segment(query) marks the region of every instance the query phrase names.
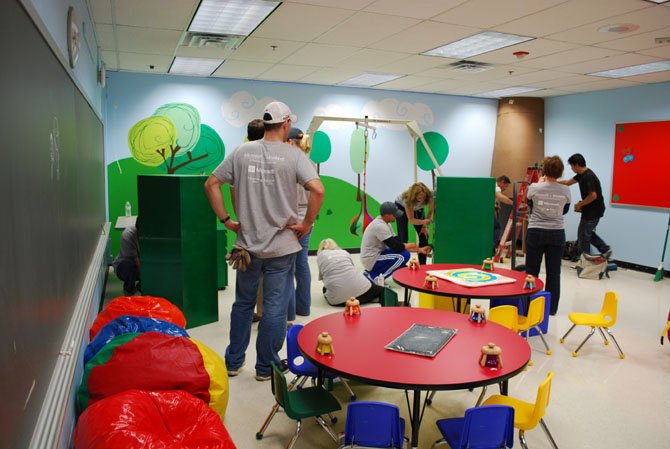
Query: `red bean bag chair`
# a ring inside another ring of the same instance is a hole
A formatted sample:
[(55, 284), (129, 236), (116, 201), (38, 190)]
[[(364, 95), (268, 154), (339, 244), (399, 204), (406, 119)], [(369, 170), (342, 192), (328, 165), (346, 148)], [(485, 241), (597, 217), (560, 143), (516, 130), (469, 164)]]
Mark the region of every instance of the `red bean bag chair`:
[(229, 395), (227, 370), (221, 357), (211, 349), (195, 339), (168, 335), (157, 332), (123, 334), (115, 337), (108, 343), (85, 365), (81, 383), (78, 393), (79, 410), (83, 410), (100, 400), (127, 390), (135, 389), (144, 390), (184, 390), (203, 401), (222, 417), (225, 413)]
[(99, 401), (86, 409), (79, 419), (74, 432), (74, 449), (235, 449), (235, 446), (218, 415), (202, 401), (182, 390), (149, 391), (139, 390), (128, 390)]
[(119, 316), (128, 315), (144, 317), (155, 318), (173, 323), (180, 327), (185, 328), (186, 324), (186, 320), (182, 312), (173, 304), (164, 298), (148, 296), (121, 296), (111, 300), (108, 304), (98, 315), (94, 321), (89, 332), (89, 339), (92, 341), (96, 335), (105, 325)]

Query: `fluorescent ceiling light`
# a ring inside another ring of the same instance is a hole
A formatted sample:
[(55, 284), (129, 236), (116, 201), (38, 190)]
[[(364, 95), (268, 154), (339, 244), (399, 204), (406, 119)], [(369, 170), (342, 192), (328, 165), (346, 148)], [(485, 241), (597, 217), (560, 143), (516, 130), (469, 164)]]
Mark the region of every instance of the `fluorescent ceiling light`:
[(282, 2), (276, 1), (254, 0), (202, 0), (188, 30), (192, 32), (202, 32), (214, 34), (248, 35)]
[(370, 87), (403, 77), (406, 75), (395, 74), (379, 73), (364, 73), (359, 75), (338, 83), (340, 85), (348, 86), (353, 87)]
[(529, 87), (511, 87), (507, 88), (475, 94), (479, 97), (498, 98), (509, 97), (524, 93), (541, 90), (541, 88)]
[(191, 75), (208, 76), (216, 70), (224, 61), (223, 59), (200, 58), (182, 57), (175, 57), (168, 73), (176, 74)]
[(530, 37), (487, 31), (486, 31), (422, 53), (424, 55), (463, 59), (520, 43), (535, 39)]
[(589, 75), (598, 76), (603, 76), (607, 78), (621, 78), (628, 76), (642, 75), (646, 73), (663, 72), (670, 69), (670, 60), (665, 61), (651, 62), (647, 64), (634, 65), (627, 67), (622, 67), (618, 69), (607, 70), (600, 72), (589, 73)]

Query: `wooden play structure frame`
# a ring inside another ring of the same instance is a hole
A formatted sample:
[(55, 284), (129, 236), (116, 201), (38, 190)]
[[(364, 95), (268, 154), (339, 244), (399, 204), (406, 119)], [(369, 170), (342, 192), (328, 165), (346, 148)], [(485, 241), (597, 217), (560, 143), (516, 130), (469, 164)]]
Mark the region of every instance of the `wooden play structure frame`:
[(371, 124), (382, 124), (405, 125), (409, 133), (413, 137), (414, 175), (415, 183), (418, 179), (417, 150), (417, 141), (421, 140), (439, 176), (443, 176), (441, 169), (417, 122), (413, 120), (384, 119), (370, 118), (366, 116), (363, 118), (322, 116), (314, 116), (306, 132), (311, 136), (317, 131), (323, 122), (328, 121), (351, 122), (355, 124), (369, 129), (376, 130)]

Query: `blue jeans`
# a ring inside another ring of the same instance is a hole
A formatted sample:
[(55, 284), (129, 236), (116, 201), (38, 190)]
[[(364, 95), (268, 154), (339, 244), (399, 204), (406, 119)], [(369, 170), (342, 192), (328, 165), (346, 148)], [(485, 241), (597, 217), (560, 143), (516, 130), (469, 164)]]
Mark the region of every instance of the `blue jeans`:
[(527, 232), (526, 241), (526, 272), (535, 276), (539, 275), (542, 258), (544, 256), (546, 273), (545, 290), (551, 293), (551, 301), (550, 314), (555, 315), (557, 311), (560, 298), (560, 285), (561, 265), (562, 257), (565, 245), (565, 231), (561, 229), (560, 230), (529, 228)]
[[(396, 223), (398, 235), (404, 243), (409, 243), (409, 221), (407, 215), (406, 215), (404, 206), (396, 202), (395, 203), (399, 210), (403, 212), (401, 216), (396, 218)], [(428, 237), (421, 232), (423, 225), (413, 225), (419, 239), (419, 246), (423, 247), (428, 245)], [(425, 219), (425, 213), (424, 209), (414, 211), (414, 217), (417, 219)], [(427, 259), (427, 255), (419, 254), (418, 258), (421, 265), (426, 264)]]
[(400, 253), (395, 253), (392, 249), (388, 248), (380, 254), (371, 270), (364, 273), (365, 276), (374, 283), (374, 279), (381, 274), (385, 279), (392, 275), (393, 272), (400, 268), (404, 267), (408, 262), (410, 258), (410, 253), (406, 250), (404, 250)]
[(586, 219), (582, 218), (579, 223), (578, 228), (578, 254), (580, 255), (583, 253), (590, 254), (591, 245), (595, 246), (600, 253), (602, 254), (606, 252), (610, 249), (610, 246), (596, 234), (595, 229), (599, 222), (599, 218), (593, 219)]
[(280, 359), (278, 353), (282, 348), (286, 332), (286, 316), (289, 299), (289, 285), (292, 289), (296, 253), (284, 256), (266, 259), (261, 259), (252, 255), (246, 271), (237, 270), (235, 301), (231, 310), (230, 341), (225, 353), (226, 366), (230, 370), (238, 369), (243, 364), (250, 339), (253, 311), (255, 307), (260, 278), (263, 277), (263, 314), (259, 325), (256, 343), (257, 358), (255, 367), (257, 375), (268, 376), (271, 372), (271, 361), (279, 365)]
[(297, 314), (303, 316), (310, 316), (311, 298), (311, 274), (308, 261), (309, 244), (312, 230), (299, 240), (302, 248), (296, 255), (295, 268), (295, 277), (296, 285), (291, 295), (287, 316), (288, 321), (294, 321)]

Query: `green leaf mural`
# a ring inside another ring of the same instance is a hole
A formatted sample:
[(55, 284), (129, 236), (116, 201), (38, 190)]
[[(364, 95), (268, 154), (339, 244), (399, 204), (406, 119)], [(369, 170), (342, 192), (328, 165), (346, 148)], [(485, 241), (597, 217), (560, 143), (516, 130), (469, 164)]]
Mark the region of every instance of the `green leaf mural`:
[(162, 116), (154, 116), (140, 120), (129, 130), (128, 137), (128, 143), (130, 151), (134, 159), (146, 166), (155, 167), (165, 162), (165, 149), (175, 145), (177, 132), (174, 124), (168, 117)]
[[(199, 173), (204, 172), (207, 168), (212, 166), (216, 167), (225, 157), (225, 145), (221, 138), (215, 130), (207, 125), (201, 123), (200, 137), (196, 145), (192, 151), (175, 159), (175, 163), (177, 167), (184, 166), (180, 173)], [(206, 157), (199, 159), (203, 154)], [(192, 160), (192, 163), (187, 162)]]
[[(445, 137), (438, 133), (433, 131), (424, 133), (424, 137), (430, 148), (439, 166), (441, 166), (447, 159), (449, 152), (449, 145)], [(429, 171), (436, 169), (422, 141), (418, 139), (417, 144), (417, 164), (422, 170)]]
[(154, 112), (153, 116), (164, 116), (169, 118), (174, 124), (177, 133), (176, 138), (176, 144), (180, 149), (176, 152), (176, 156), (181, 156), (194, 149), (200, 137), (200, 114), (196, 108), (186, 103), (169, 103), (161, 106)]
[[(364, 169), (365, 149), (365, 133), (363, 128), (356, 128), (352, 133), (350, 144), (350, 161), (353, 172), (358, 174), (363, 173)], [(368, 154), (369, 152), (369, 140), (368, 142)]]

